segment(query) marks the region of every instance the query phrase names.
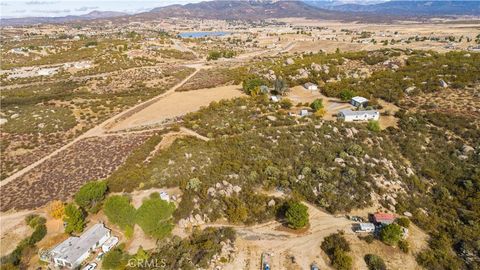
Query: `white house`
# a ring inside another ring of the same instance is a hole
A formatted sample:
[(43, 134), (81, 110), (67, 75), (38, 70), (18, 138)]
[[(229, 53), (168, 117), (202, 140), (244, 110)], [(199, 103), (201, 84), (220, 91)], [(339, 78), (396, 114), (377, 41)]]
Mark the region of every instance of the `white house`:
[(271, 101), (274, 102), (278, 102), (281, 100), (276, 96), (270, 96)]
[(356, 96), (352, 98), (350, 102), (353, 106), (358, 107), (362, 106), (365, 107), (368, 105), (368, 99), (365, 98), (360, 96)]
[(110, 237), (102, 246), (102, 251), (105, 253), (111, 250), (119, 241), (120, 240), (116, 237)]
[(170, 202), (170, 197), (168, 193), (164, 191), (161, 191), (159, 194), (161, 199), (165, 201)]
[(317, 91), (318, 90), (318, 86), (316, 84), (308, 82), (309, 83), (305, 83), (304, 86), (305, 89), (313, 91)]
[(93, 226), (79, 237), (70, 237), (50, 251), (50, 255), (55, 265), (59, 267), (64, 267), (72, 269), (78, 267), (84, 260), (88, 258), (91, 252), (104, 244), (110, 236), (110, 230), (105, 227), (101, 222)]
[(380, 115), (378, 111), (374, 110), (362, 111), (353, 111), (348, 109), (346, 110), (341, 110), (338, 114), (338, 118), (347, 122), (358, 121), (365, 121), (378, 120)]
[(375, 225), (372, 223), (359, 223), (356, 227), (355, 232), (374, 232), (375, 228)]

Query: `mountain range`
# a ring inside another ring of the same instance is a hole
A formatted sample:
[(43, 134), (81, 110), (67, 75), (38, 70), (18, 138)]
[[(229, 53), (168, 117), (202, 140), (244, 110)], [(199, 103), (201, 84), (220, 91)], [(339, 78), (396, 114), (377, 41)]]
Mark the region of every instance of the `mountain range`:
[(171, 17), (184, 18), (218, 19), (229, 20), (257, 20), (273, 18), (300, 17), (319, 19), (379, 21), (425, 17), (459, 15), (473, 15), (480, 16), (480, 1), (414, 1), (395, 1), (379, 2), (375, 0), (366, 4), (347, 3), (334, 0), (306, 0), (302, 1), (278, 0), (220, 0), (218, 1), (208, 1), (183, 5), (179, 4), (156, 8), (146, 12), (130, 15), (121, 12), (103, 11), (94, 11), (84, 15), (76, 16), (52, 17), (33, 17), (9, 19), (0, 19), (0, 25), (19, 25), (45, 23), (62, 23), (100, 19), (114, 19), (120, 17), (124, 19), (146, 20)]

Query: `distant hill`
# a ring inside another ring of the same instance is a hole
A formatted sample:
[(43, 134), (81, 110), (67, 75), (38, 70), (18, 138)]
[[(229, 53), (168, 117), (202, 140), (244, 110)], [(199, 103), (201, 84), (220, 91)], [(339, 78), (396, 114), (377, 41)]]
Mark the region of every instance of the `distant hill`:
[(312, 6), (330, 10), (346, 12), (357, 12), (377, 14), (386, 14), (405, 17), (406, 16), (436, 16), (459, 15), (475, 15), (480, 16), (480, 1), (445, 1), (441, 0), (425, 1), (418, 1), (414, 0), (410, 1), (389, 1), (381, 3), (367, 4), (357, 4), (353, 3), (345, 4), (336, 1), (314, 0), (305, 0), (306, 3)]
[(77, 21), (89, 20), (111, 18), (118, 17), (127, 15), (126, 13), (110, 11), (93, 11), (89, 13), (82, 15), (72, 15), (60, 17), (36, 17), (14, 18), (0, 19), (0, 26), (7, 26), (28, 25), (46, 23), (61, 23)]
[(296, 17), (303, 17), (331, 19), (336, 19), (344, 13), (323, 9), (309, 5), (301, 1), (290, 1), (254, 0), (247, 1), (229, 0), (225, 1), (211, 1), (182, 5), (174, 5), (156, 8), (149, 12), (136, 15), (142, 17), (148, 16), (165, 17), (182, 17), (193, 18), (216, 19), (230, 19), (253, 20), (273, 18)]

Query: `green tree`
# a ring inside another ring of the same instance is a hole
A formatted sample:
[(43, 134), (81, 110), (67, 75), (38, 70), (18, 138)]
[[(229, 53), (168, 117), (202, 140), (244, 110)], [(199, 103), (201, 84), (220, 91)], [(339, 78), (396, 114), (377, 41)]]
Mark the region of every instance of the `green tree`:
[(124, 253), (121, 249), (117, 248), (116, 248), (106, 253), (102, 260), (102, 268), (105, 269), (124, 269), (128, 262), (128, 255)]
[(142, 229), (146, 234), (158, 239), (163, 238), (169, 234), (173, 228), (172, 215), (175, 209), (175, 205), (159, 198), (151, 197), (151, 198), (144, 200), (141, 206), (136, 213), (136, 222)]
[(386, 270), (387, 268), (385, 263), (384, 260), (380, 257), (374, 254), (368, 254), (364, 256), (364, 259), (366, 263), (369, 270)]
[(107, 189), (107, 185), (106, 181), (95, 181), (84, 184), (75, 195), (74, 199), (77, 204), (81, 207), (88, 211), (95, 212), (99, 210), (98, 204), (104, 199)]
[(385, 243), (389, 245), (396, 245), (401, 239), (402, 235), (402, 231), (401, 227), (397, 224), (389, 224), (382, 228), (380, 232), (380, 239)]
[(121, 228), (125, 230), (129, 227), (133, 228), (135, 221), (135, 215), (136, 211), (134, 207), (130, 203), (130, 199), (125, 196), (115, 195), (108, 197), (105, 201), (104, 206), (104, 210), (105, 214), (109, 220), (111, 222), (117, 225)]
[(85, 226), (85, 218), (83, 212), (72, 203), (69, 203), (65, 208), (65, 213), (64, 222), (66, 222), (65, 232), (70, 234), (74, 232), (78, 233), (82, 232)]
[(298, 229), (304, 227), (308, 224), (309, 220), (308, 207), (303, 204), (299, 202), (290, 202), (286, 211), (285, 216), (287, 220), (288, 224), (291, 228)]
[(314, 112), (320, 111), (319, 110), (324, 108), (323, 101), (323, 99), (315, 99), (310, 105), (310, 106)]

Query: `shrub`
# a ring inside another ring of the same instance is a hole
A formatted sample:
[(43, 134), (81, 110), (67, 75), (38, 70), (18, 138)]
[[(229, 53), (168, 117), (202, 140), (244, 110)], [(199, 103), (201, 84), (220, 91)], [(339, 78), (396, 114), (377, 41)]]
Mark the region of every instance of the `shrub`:
[(352, 258), (345, 252), (341, 250), (336, 249), (333, 254), (331, 259), (332, 261), (332, 266), (337, 269), (340, 270), (348, 270), (352, 269)]
[(265, 81), (262, 79), (258, 77), (254, 76), (255, 77), (250, 77), (243, 80), (242, 84), (242, 88), (244, 92), (248, 95), (255, 95), (260, 93), (260, 86), (265, 85)]
[(398, 247), (405, 253), (408, 253), (409, 251), (409, 245), (408, 241), (404, 240), (400, 240), (398, 243)]
[(85, 226), (85, 218), (83, 212), (79, 209), (72, 203), (69, 203), (65, 208), (65, 215), (64, 220), (66, 223), (65, 232), (70, 234), (74, 232), (78, 233), (82, 232)]
[(290, 109), (293, 105), (292, 101), (291, 100), (287, 98), (283, 98), (280, 102), (280, 105), (282, 109)]
[(107, 185), (106, 181), (95, 181), (84, 184), (75, 195), (75, 202), (81, 207), (89, 211), (93, 210), (97, 210), (99, 209), (95, 206), (99, 203), (104, 199), (105, 194), (107, 190)]
[(389, 245), (396, 245), (401, 239), (402, 235), (402, 231), (401, 227), (397, 224), (389, 224), (382, 228), (380, 232), (380, 240)]
[(341, 100), (346, 101), (351, 100), (354, 96), (355, 95), (353, 91), (351, 90), (345, 89), (340, 92), (340, 96)]
[(55, 219), (59, 219), (63, 217), (65, 211), (65, 207), (63, 202), (58, 200), (53, 200), (49, 205), (48, 209), (48, 213), (51, 217)]
[(121, 249), (117, 248), (116, 248), (106, 253), (102, 260), (102, 268), (105, 269), (122, 269), (127, 265), (128, 261), (128, 254), (125, 254)]
[(383, 259), (380, 257), (376, 255), (372, 254), (368, 254), (364, 256), (364, 259), (366, 263), (369, 270), (386, 270), (387, 268), (385, 263)]
[(341, 233), (335, 233), (330, 235), (325, 238), (321, 245), (322, 250), (329, 256), (332, 256), (335, 250), (338, 249), (343, 251), (348, 252), (350, 251), (350, 247), (348, 242), (347, 241), (343, 236)]
[(404, 217), (399, 217), (401, 218), (397, 218), (395, 221), (397, 224), (405, 228), (409, 228), (410, 222), (410, 220), (408, 218)]
[(315, 112), (319, 111), (319, 110), (324, 108), (323, 101), (323, 99), (316, 99), (310, 104), (310, 108)]
[(104, 210), (105, 214), (109, 220), (111, 222), (117, 225), (123, 229), (127, 229), (127, 226), (133, 228), (135, 221), (135, 214), (136, 210), (130, 203), (130, 199), (125, 196), (116, 195), (108, 197), (105, 201), (104, 206)]
[(173, 203), (169, 203), (159, 198), (151, 198), (143, 201), (141, 207), (137, 210), (136, 215), (136, 222), (142, 229), (146, 234), (158, 239), (163, 238), (169, 234), (173, 228), (172, 217), (175, 207)]
[(243, 201), (236, 197), (232, 197), (228, 198), (225, 198), (225, 202), (227, 206), (226, 215), (226, 216), (229, 221), (229, 222), (236, 223), (240, 223), (245, 222), (248, 217), (248, 210), (245, 205)]
[(309, 220), (308, 207), (299, 202), (288, 202), (288, 207), (285, 214), (289, 227), (290, 227), (294, 229), (298, 229), (304, 227), (308, 224)]
[(367, 128), (371, 131), (375, 132), (379, 132), (381, 130), (380, 127), (380, 126), (378, 121), (369, 121), (367, 125)]

